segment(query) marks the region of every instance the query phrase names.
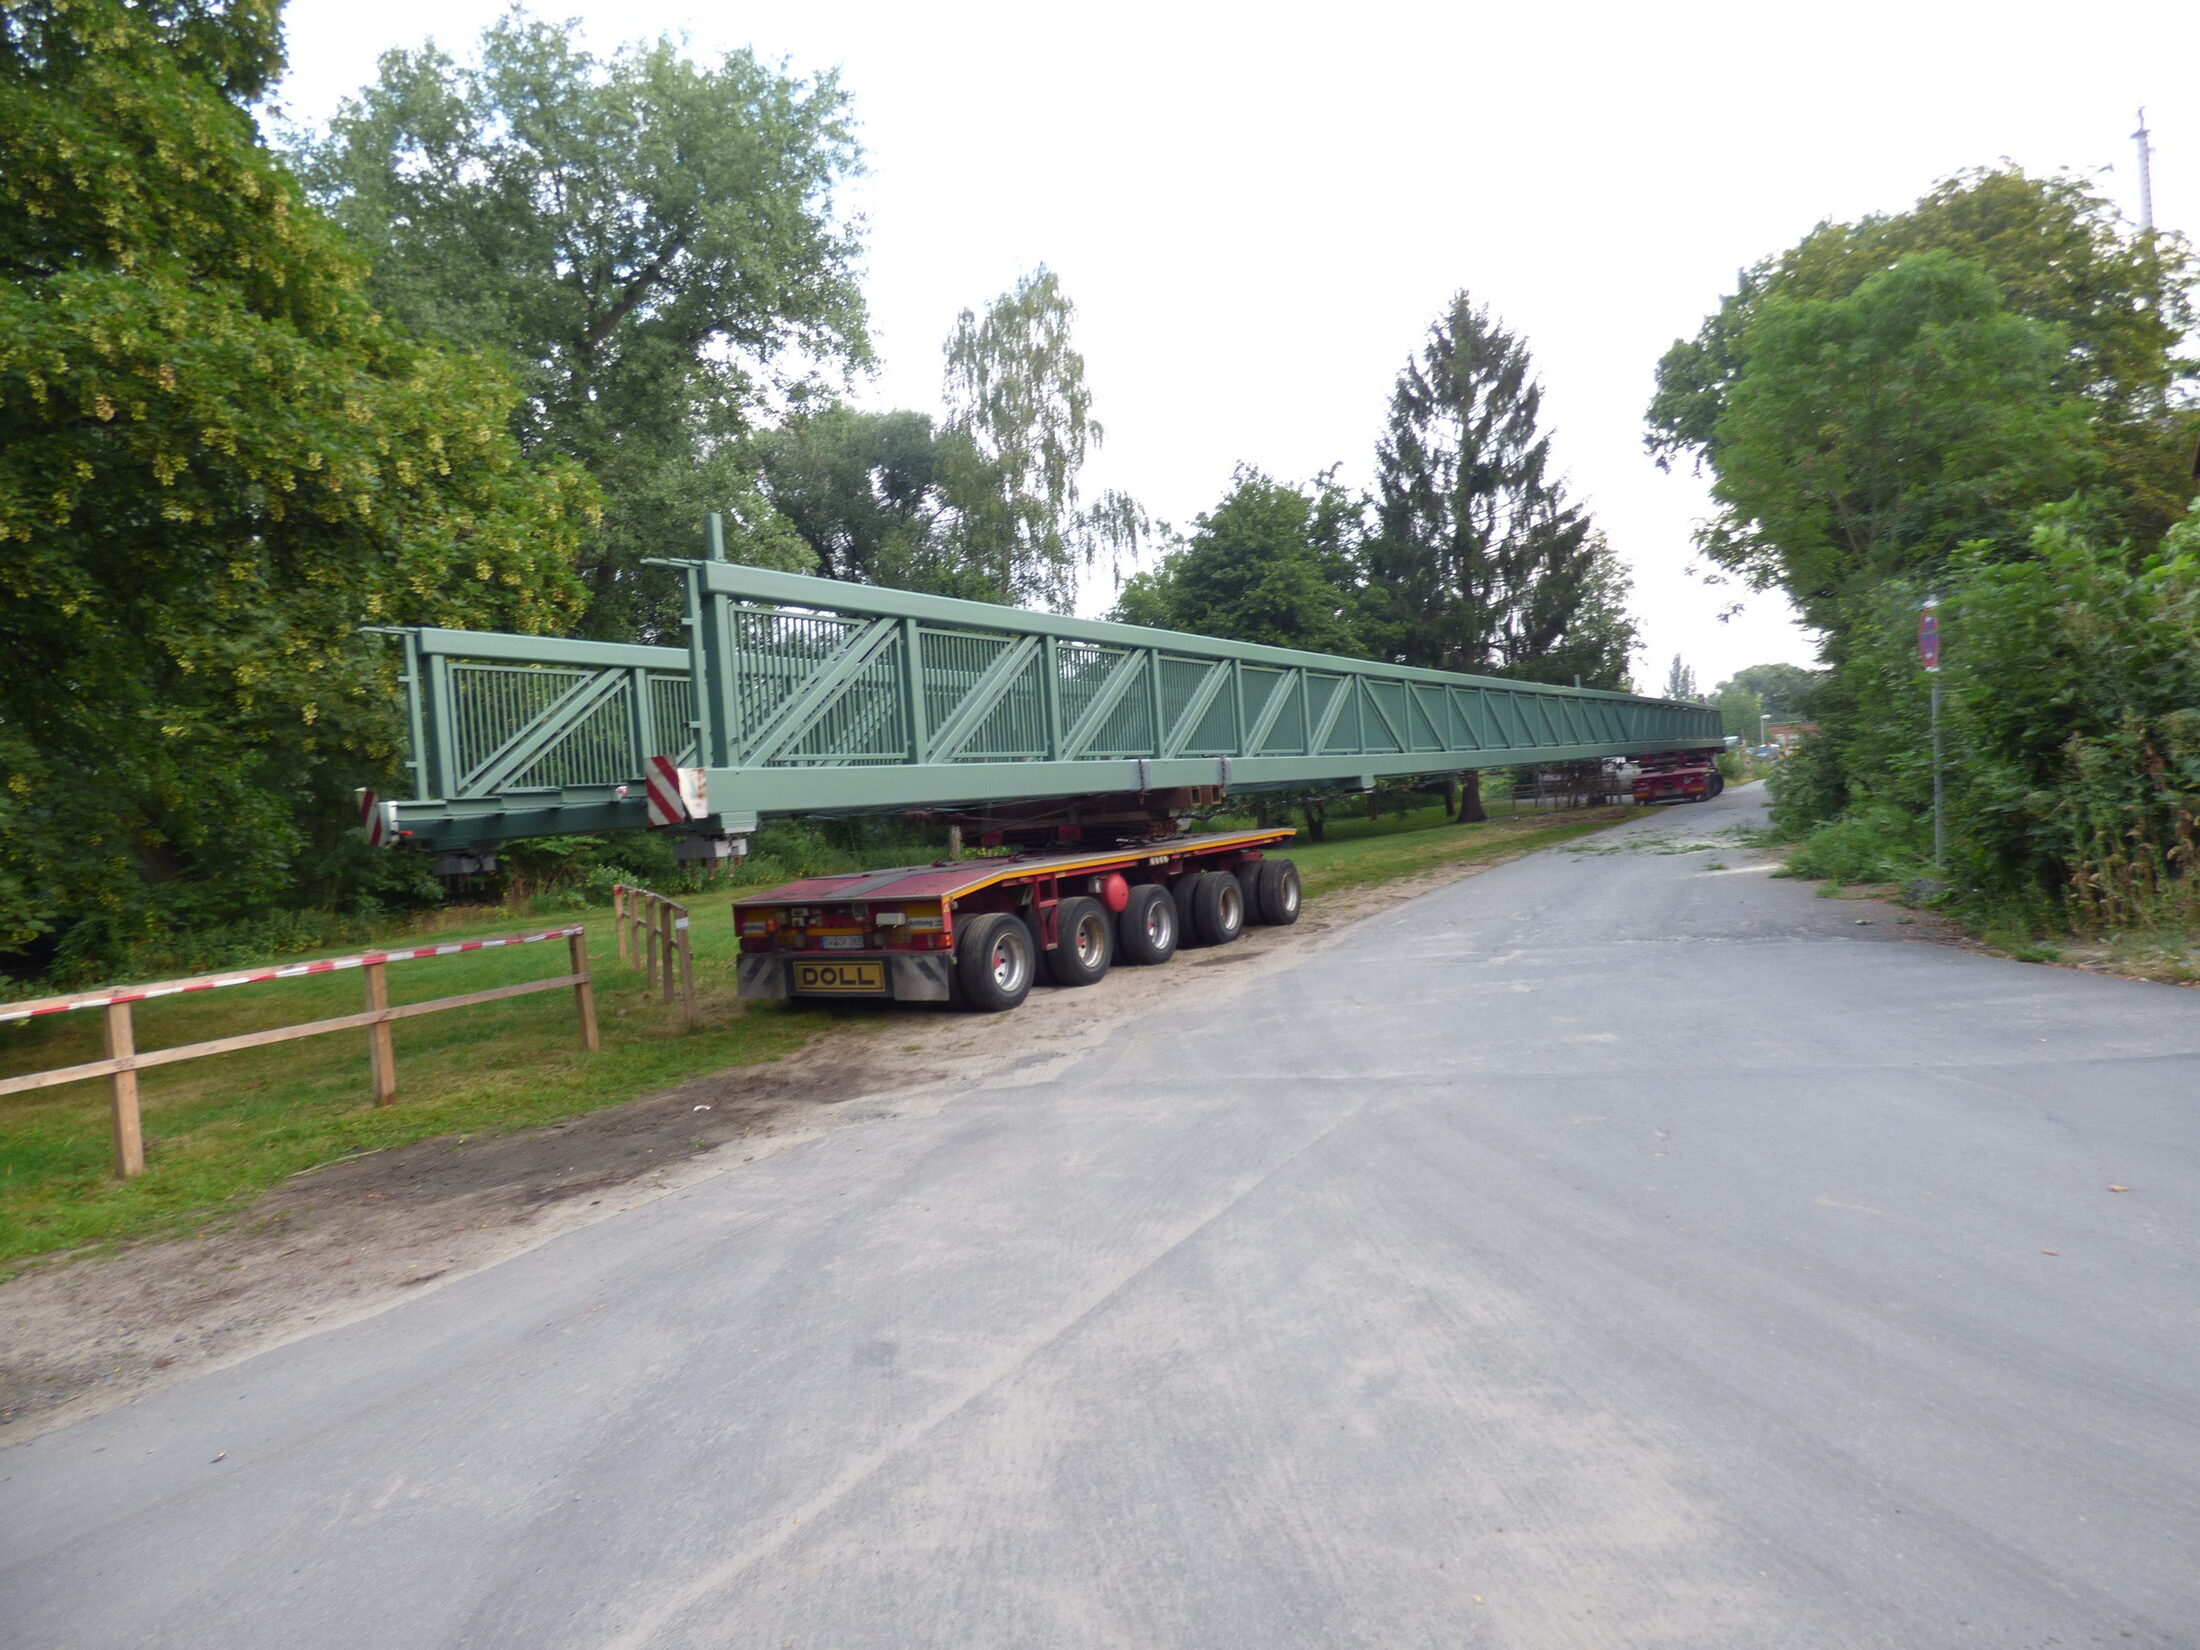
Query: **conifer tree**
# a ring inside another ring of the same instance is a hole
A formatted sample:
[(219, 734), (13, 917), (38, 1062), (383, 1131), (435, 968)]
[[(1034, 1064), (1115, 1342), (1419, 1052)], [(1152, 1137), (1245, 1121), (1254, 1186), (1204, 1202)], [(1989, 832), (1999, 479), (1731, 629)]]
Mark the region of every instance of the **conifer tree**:
[[(1367, 549), (1367, 570), (1376, 608), (1371, 634), (1383, 655), (1400, 663), (1458, 671), (1533, 675), (1612, 594), (1608, 556), (1585, 510), (1569, 501), (1552, 471), (1549, 438), (1539, 427), (1541, 395), (1526, 345), (1460, 292), (1430, 331), (1426, 345), (1398, 376), (1386, 434), (1378, 446), (1376, 526)], [(1628, 634), (1609, 673), (1623, 675)]]

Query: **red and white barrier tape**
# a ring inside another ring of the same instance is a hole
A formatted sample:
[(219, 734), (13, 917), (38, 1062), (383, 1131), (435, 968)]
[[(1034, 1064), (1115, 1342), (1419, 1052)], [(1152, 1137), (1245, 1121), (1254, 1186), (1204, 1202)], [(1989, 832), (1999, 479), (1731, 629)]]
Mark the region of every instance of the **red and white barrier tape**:
[(120, 989), (98, 995), (38, 1002), (12, 1007), (0, 1003), (0, 1023), (81, 1009), (111, 1006), (230, 986), (346, 970), (366, 965), (441, 956), (568, 937), (583, 933), (583, 924), (549, 930), (307, 962), (189, 980)]

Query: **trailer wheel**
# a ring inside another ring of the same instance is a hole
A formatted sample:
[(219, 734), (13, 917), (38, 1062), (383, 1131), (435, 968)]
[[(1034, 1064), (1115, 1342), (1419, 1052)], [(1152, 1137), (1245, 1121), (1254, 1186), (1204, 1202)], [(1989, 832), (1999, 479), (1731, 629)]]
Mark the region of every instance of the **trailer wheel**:
[(1198, 889), (1211, 873), (1191, 869), (1178, 877), (1169, 885), (1169, 894), (1176, 908), (1178, 919), (1177, 929), (1179, 947), (1206, 943), (1200, 935), (1196, 920), (1196, 901)]
[(1203, 875), (1193, 891), (1194, 929), (1202, 943), (1212, 945), (1226, 944), (1240, 936), (1245, 922), (1245, 901), (1243, 891), (1235, 876), (1224, 870)]
[(1254, 885), (1246, 890), (1248, 914), (1258, 912), (1258, 920), (1265, 924), (1281, 926), (1295, 923), (1299, 916), (1302, 898), (1300, 877), (1295, 865), (1289, 859), (1265, 859), (1258, 864)]
[(1183, 927), (1175, 902), (1166, 888), (1153, 883), (1131, 887), (1125, 907), (1117, 918), (1118, 954), (1126, 964), (1153, 965), (1167, 962), (1177, 948)]
[(1725, 786), (1724, 776), (1715, 766), (1709, 777), (1707, 799), (1722, 794)]
[(1049, 973), (1057, 986), (1076, 987), (1094, 984), (1106, 973), (1113, 956), (1113, 925), (1103, 905), (1096, 899), (1081, 896), (1061, 901), (1057, 912), (1059, 943), (1045, 953)]
[(1004, 914), (985, 914), (972, 919), (960, 932), (954, 975), (964, 1005), (980, 1012), (1002, 1012), (1020, 1005), (1028, 995), (1035, 976), (1036, 950), (1029, 930), (1019, 918)]

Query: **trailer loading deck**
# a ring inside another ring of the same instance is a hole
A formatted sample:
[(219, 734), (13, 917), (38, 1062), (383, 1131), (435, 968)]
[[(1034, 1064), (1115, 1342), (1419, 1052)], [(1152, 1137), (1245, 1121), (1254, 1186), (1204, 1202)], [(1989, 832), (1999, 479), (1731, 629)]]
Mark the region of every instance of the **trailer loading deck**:
[(1249, 923), (1289, 924), (1297, 919), (1301, 894), (1296, 867), (1267, 853), (1294, 833), (1276, 828), (1175, 837), (1085, 852), (1014, 855), (810, 878), (739, 899), (732, 913), (740, 937), (739, 992), (744, 998), (827, 997), (956, 1002), (976, 1010), (1001, 1011), (1021, 1003), (1043, 967), (1058, 985), (1094, 984), (1115, 961), (1151, 965), (1166, 962), (1181, 943), (1227, 944)]

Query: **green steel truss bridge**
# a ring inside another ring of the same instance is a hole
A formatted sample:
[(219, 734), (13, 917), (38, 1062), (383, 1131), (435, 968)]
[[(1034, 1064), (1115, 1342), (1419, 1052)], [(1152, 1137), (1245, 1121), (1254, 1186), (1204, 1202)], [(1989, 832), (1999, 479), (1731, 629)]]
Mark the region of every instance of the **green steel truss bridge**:
[(1352, 785), (1487, 767), (1707, 748), (1721, 743), (1718, 712), (1700, 705), (1409, 668), (857, 585), (705, 559), (666, 561), (687, 576), (689, 647), (653, 647), (426, 628), (394, 630), (403, 640), (415, 796), (362, 805), (371, 836), (450, 851), (483, 851), (511, 838), (648, 826), (650, 758), (681, 772), (677, 832), (694, 838), (741, 834), (764, 816), (953, 809), (1062, 798), (1141, 797), (1168, 791)]

